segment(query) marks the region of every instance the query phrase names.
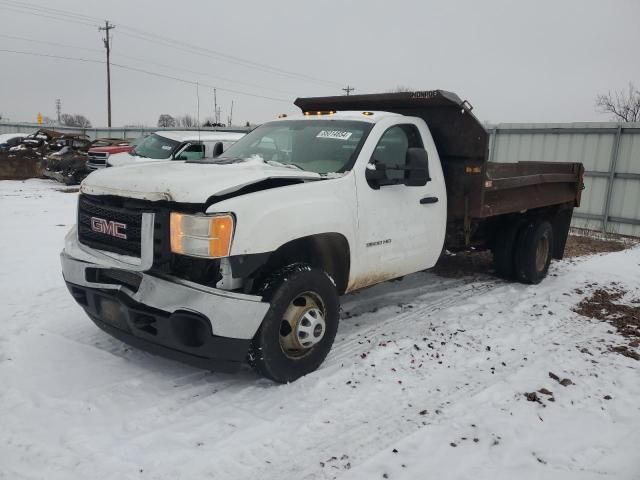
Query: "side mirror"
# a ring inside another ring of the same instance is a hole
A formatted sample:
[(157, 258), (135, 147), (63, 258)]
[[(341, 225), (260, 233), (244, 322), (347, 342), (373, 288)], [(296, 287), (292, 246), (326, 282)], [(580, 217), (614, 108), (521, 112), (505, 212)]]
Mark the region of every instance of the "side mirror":
[(224, 148), (222, 142), (218, 142), (214, 145), (213, 149), (213, 153), (212, 151), (213, 158), (216, 158), (223, 153)]
[(365, 178), (371, 188), (376, 190), (380, 188), (380, 186), (388, 183), (388, 179), (386, 171), (386, 165), (380, 162), (376, 162), (372, 157), (371, 162), (366, 165)]
[(405, 181), (405, 186), (425, 186), (431, 179), (429, 174), (428, 155), (424, 148), (408, 148), (406, 156)]

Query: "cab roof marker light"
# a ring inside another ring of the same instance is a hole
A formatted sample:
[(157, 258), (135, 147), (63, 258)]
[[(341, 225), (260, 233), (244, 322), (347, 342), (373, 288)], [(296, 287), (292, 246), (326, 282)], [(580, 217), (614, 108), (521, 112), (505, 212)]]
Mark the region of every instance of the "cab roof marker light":
[(366, 116), (370, 116), (373, 115), (373, 112), (366, 111), (361, 113)]
[(306, 116), (313, 115), (317, 116), (328, 115), (332, 115), (336, 113), (336, 111), (334, 110), (329, 110), (321, 111), (323, 110), (319, 111), (304, 111), (304, 115)]

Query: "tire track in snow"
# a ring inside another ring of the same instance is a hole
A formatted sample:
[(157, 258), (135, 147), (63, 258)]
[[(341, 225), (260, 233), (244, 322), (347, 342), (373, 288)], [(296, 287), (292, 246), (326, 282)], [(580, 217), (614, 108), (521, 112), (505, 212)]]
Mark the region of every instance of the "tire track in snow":
[[(376, 401), (365, 409), (366, 413), (357, 414), (358, 405), (348, 401), (338, 406), (332, 417), (341, 419), (338, 427), (327, 427), (326, 419), (316, 403), (293, 414), (280, 411), (278, 404), (284, 401), (277, 390), (306, 388), (313, 384), (309, 395), (325, 395), (324, 387), (343, 388), (344, 380), (351, 370), (335, 368), (337, 362), (330, 361), (317, 372), (291, 386), (275, 386), (259, 389), (253, 385), (244, 388), (235, 385), (190, 403), (184, 408), (175, 410), (162, 406), (145, 411), (143, 416), (151, 423), (140, 422), (128, 438), (128, 442), (144, 443), (161, 431), (168, 435), (177, 428), (196, 428), (208, 412), (239, 414), (251, 413), (256, 422), (256, 426), (245, 426), (244, 431), (209, 439), (214, 442), (214, 448), (220, 448), (223, 442), (225, 451), (231, 444), (244, 449), (242, 460), (245, 468), (255, 459), (255, 470), (249, 467), (247, 472), (263, 471), (269, 467), (264, 464), (265, 447), (255, 443), (255, 438), (259, 438), (260, 427), (265, 421), (283, 423), (276, 438), (271, 438), (271, 450), (288, 450), (291, 455), (308, 456), (310, 450), (319, 459), (332, 457), (336, 435), (339, 435), (342, 443), (357, 445), (358, 455), (353, 459), (364, 458), (380, 446), (418, 429), (421, 425), (415, 417), (415, 410), (407, 406), (407, 393), (399, 389), (385, 402)], [(414, 322), (416, 316), (433, 313), (466, 301), (466, 294), (483, 292), (495, 287), (491, 283), (484, 285), (465, 285), (457, 289), (448, 290), (446, 297), (434, 299), (424, 306), (405, 312), (401, 317), (375, 323), (365, 330), (353, 333), (348, 341), (338, 344), (347, 356), (356, 353), (351, 350), (364, 335), (374, 335), (397, 329), (397, 325)], [(445, 391), (431, 397), (428, 404), (437, 406), (448, 400), (468, 395), (472, 387), (470, 374), (464, 374), (464, 380), (469, 386), (456, 392)], [(302, 477), (319, 475), (319, 463), (314, 462), (312, 466), (304, 467), (294, 464), (288, 473)], [(231, 451), (221, 457), (228, 459), (229, 472), (233, 472), (233, 464), (237, 468), (238, 454)], [(436, 293), (420, 294), (420, 302), (430, 300)], [(426, 377), (437, 377), (439, 373), (425, 370)], [(372, 397), (375, 396), (376, 385), (372, 383)], [(247, 447), (255, 451), (255, 455), (248, 455)], [(291, 438), (296, 438), (295, 446), (291, 444)], [(280, 464), (277, 471), (284, 473)], [(483, 388), (482, 384), (478, 384), (478, 390)], [(305, 418), (303, 423), (297, 418)]]
[[(444, 309), (457, 305), (466, 301), (468, 296), (488, 292), (501, 285), (497, 281), (477, 284), (465, 285), (452, 290), (448, 290), (446, 295), (438, 298), (437, 294), (442, 292), (426, 292), (417, 297), (412, 304), (419, 303), (416, 307), (408, 309), (399, 314), (389, 311), (388, 318), (377, 322), (342, 339), (336, 341), (326, 362), (325, 366), (334, 365), (352, 356), (357, 354), (357, 350), (361, 349), (359, 345), (363, 338), (380, 335), (391, 328), (396, 331), (415, 321), (416, 317), (421, 318), (429, 316)], [(433, 296), (437, 297), (431, 300)]]

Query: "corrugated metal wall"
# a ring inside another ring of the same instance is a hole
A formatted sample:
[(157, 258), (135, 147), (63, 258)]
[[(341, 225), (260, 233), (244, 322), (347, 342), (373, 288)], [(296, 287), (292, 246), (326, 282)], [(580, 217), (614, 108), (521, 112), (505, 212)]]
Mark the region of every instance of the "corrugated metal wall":
[[(14, 123), (0, 123), (0, 134), (9, 133), (31, 133), (41, 128), (46, 128), (57, 131), (67, 133), (88, 135), (91, 139), (102, 138), (136, 138), (146, 133), (164, 130), (196, 131), (199, 129), (191, 128), (164, 128), (141, 127), (111, 128), (111, 129), (104, 127), (84, 129), (71, 127), (51, 126), (41, 126), (36, 124)], [(239, 131), (250, 131), (248, 127), (218, 127), (214, 128), (201, 128), (200, 131), (218, 131), (222, 130)]]
[(575, 123), (571, 124), (501, 124), (491, 128), (490, 160), (498, 162), (536, 161), (581, 162), (586, 166), (585, 189), (583, 193), (581, 207), (575, 211), (572, 225), (576, 227), (635, 236), (640, 236), (640, 123)]
[[(537, 161), (582, 162), (586, 167), (585, 188), (582, 197), (582, 205), (574, 214), (573, 225), (577, 227), (636, 236), (640, 236), (640, 123), (574, 123), (570, 124), (500, 124), (491, 128), (490, 159), (497, 162)], [(58, 130), (73, 133), (85, 133), (91, 137), (134, 138), (148, 132), (160, 130), (156, 128), (99, 128), (86, 130), (64, 127), (52, 127)], [(0, 133), (24, 132), (29, 133), (40, 127), (34, 124), (0, 124)]]

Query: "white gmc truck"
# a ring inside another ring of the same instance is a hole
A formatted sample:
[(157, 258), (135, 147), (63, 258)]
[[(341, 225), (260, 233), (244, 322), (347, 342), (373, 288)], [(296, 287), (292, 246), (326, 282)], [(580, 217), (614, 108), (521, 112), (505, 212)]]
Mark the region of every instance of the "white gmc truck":
[(434, 266), (444, 248), (454, 251), (472, 247), (493, 250), (496, 271), (502, 277), (530, 283), (542, 281), (552, 258), (562, 258), (573, 208), (579, 204), (584, 170), (580, 163), (523, 162), (508, 164), (488, 163), (488, 134), (471, 112), (471, 106), (451, 92), (435, 91), (297, 99), (302, 115), (271, 121), (250, 132), (216, 159), (128, 166), (94, 172), (81, 184), (76, 225), (68, 234), (61, 257), (64, 278), (73, 297), (101, 329), (134, 346), (208, 369), (227, 370), (245, 361), (273, 381), (288, 382), (317, 369), (329, 352), (339, 325), (339, 295)]

